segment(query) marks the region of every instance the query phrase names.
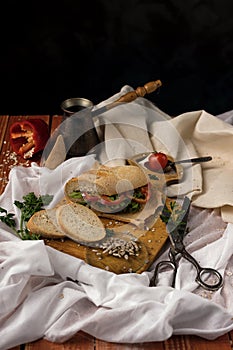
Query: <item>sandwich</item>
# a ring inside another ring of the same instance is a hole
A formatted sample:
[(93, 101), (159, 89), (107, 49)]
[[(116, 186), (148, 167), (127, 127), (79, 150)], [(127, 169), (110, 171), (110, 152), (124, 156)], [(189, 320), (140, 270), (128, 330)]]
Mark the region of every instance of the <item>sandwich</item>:
[(132, 165), (128, 165), (109, 167), (102, 165), (99, 168), (90, 170), (75, 178), (70, 179), (65, 185), (64, 192), (67, 200), (87, 206), (93, 210), (98, 216), (135, 224), (141, 228), (146, 224), (145, 220), (155, 213), (157, 206), (159, 202), (156, 188), (149, 180), (148, 176), (140, 166)]

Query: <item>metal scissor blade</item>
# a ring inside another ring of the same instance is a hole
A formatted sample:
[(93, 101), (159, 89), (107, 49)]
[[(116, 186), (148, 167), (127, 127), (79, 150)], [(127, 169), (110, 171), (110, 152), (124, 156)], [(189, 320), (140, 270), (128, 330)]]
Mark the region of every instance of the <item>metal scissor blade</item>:
[(176, 246), (177, 242), (182, 242), (183, 239), (186, 233), (188, 217), (191, 204), (191, 203), (190, 199), (186, 196), (184, 199), (181, 209), (174, 208), (172, 212), (169, 220), (166, 226), (167, 231), (172, 245), (174, 247)]

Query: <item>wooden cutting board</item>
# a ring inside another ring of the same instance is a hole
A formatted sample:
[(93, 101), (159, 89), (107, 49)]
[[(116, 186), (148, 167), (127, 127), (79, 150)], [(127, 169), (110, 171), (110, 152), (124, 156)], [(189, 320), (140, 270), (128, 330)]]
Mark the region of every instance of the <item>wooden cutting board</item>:
[[(62, 252), (73, 256), (83, 260), (93, 266), (113, 272), (117, 274), (133, 272), (137, 273), (141, 273), (150, 267), (166, 242), (168, 237), (165, 224), (161, 219), (158, 212), (155, 223), (150, 229), (142, 230), (133, 225), (117, 221), (104, 218), (100, 218), (104, 225), (110, 233), (108, 238), (119, 238), (128, 241), (135, 241), (139, 250), (133, 255), (128, 255), (128, 258), (115, 256), (105, 253), (103, 249), (98, 246), (91, 246), (89, 247), (75, 242), (67, 238), (63, 239), (45, 239), (45, 244)], [(159, 190), (163, 189), (165, 185), (169, 185), (181, 179), (183, 175), (182, 167), (179, 165), (165, 173), (155, 173), (147, 169), (148, 174), (151, 174), (155, 180)], [(170, 208), (170, 203), (175, 199), (165, 198), (166, 205)], [(135, 159), (129, 164), (135, 164)]]
[[(118, 274), (132, 272), (140, 273), (148, 269), (148, 268), (153, 262), (168, 238), (164, 222), (158, 217), (157, 221), (151, 229), (147, 230), (136, 229), (134, 225), (122, 223), (118, 221), (101, 218), (101, 220), (104, 224), (106, 228), (113, 230), (116, 229), (117, 233), (113, 234), (113, 238), (118, 237), (122, 240), (122, 236), (119, 234), (122, 226), (122, 232), (128, 231), (130, 233), (129, 240), (136, 239), (137, 246), (140, 248), (137, 255), (129, 256), (127, 261), (124, 257), (120, 258), (104, 253), (102, 248), (92, 246), (90, 247), (77, 243), (67, 238), (61, 240), (57, 239), (45, 239), (45, 244), (62, 252), (73, 256), (83, 260), (89, 264)], [(171, 199), (167, 199), (165, 203), (169, 206)]]

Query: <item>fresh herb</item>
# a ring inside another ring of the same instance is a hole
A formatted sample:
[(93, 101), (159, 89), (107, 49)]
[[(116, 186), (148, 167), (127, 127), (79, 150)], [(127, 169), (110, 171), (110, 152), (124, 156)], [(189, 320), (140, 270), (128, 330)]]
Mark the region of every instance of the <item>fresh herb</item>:
[(179, 204), (175, 201), (174, 202), (170, 202), (170, 209), (168, 208), (166, 204), (165, 204), (161, 215), (160, 216), (161, 220), (165, 223), (168, 224), (169, 221), (175, 224), (176, 225), (182, 225), (182, 221), (184, 214), (184, 210), (180, 209), (180, 208)]
[[(161, 220), (166, 224), (167, 224), (171, 216), (171, 212), (173, 212), (167, 207), (166, 203), (163, 208), (162, 212), (160, 216)], [(171, 206), (173, 202), (171, 202), (170, 204), (170, 208)]]
[(144, 193), (143, 194), (140, 188), (137, 189), (135, 189), (134, 192), (133, 197), (136, 198), (141, 199), (145, 199), (145, 197), (146, 197)]
[(40, 239), (40, 236), (32, 233), (27, 229), (26, 225), (29, 220), (34, 213), (42, 209), (52, 201), (53, 197), (52, 195), (48, 195), (36, 196), (33, 191), (27, 194), (28, 195), (23, 196), (23, 201), (21, 202), (17, 200), (13, 202), (17, 208), (20, 209), (20, 214), (19, 229), (16, 228), (16, 222), (13, 213), (8, 213), (6, 209), (0, 207), (0, 220), (12, 229), (17, 235), (17, 236), (23, 240), (31, 240)]
[(87, 203), (84, 199), (82, 194), (81, 191), (72, 191), (74, 192), (70, 193), (70, 197), (74, 199), (77, 199), (79, 204), (81, 204), (85, 206), (87, 205)]
[(118, 199), (119, 197), (119, 195), (117, 194), (113, 194), (115, 195), (108, 196), (108, 198), (110, 201), (114, 201)]
[(81, 191), (74, 191), (70, 193), (70, 197), (73, 198), (79, 199), (83, 199), (83, 197)]
[(124, 213), (136, 213), (136, 212), (140, 211), (141, 207), (142, 207), (141, 204), (134, 201), (131, 201), (127, 206), (126, 208), (121, 211)]
[(14, 219), (14, 214), (12, 213), (8, 213), (5, 209), (0, 207), (0, 213), (4, 214), (2, 215), (0, 215), (0, 220), (6, 224), (8, 226), (12, 228), (15, 228), (16, 227), (16, 223)]

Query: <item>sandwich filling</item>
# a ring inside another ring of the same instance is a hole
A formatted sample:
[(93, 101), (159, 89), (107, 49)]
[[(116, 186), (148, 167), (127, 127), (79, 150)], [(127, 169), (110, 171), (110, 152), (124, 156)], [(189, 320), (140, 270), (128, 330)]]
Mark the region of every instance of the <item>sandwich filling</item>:
[(138, 188), (121, 193), (108, 196), (108, 195), (93, 194), (87, 191), (75, 190), (68, 195), (77, 202), (81, 204), (86, 205), (91, 208), (101, 212), (108, 213), (119, 213), (117, 212), (126, 213), (134, 213), (139, 212), (142, 208), (148, 201), (150, 198), (150, 185), (146, 183), (146, 185)]

